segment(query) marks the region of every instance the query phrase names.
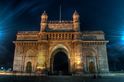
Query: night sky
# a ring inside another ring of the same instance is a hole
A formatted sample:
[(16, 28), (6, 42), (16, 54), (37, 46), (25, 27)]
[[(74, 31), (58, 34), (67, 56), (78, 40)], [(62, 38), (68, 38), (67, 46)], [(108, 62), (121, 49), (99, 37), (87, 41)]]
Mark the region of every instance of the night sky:
[(14, 52), (14, 44), (11, 42), (16, 40), (16, 33), (19, 31), (31, 31), (36, 30), (36, 31), (40, 29), (40, 16), (43, 12), (44, 10), (48, 13), (49, 19), (50, 20), (59, 20), (59, 10), (60, 4), (61, 2), (62, 10), (62, 20), (72, 20), (72, 15), (75, 10), (77, 10), (79, 12), (80, 16), (81, 27), (81, 31), (88, 31), (101, 30), (105, 32), (106, 40), (108, 40), (110, 41), (107, 46), (108, 56), (109, 60), (109, 64), (110, 70), (116, 70), (121, 71), (119, 70), (124, 70), (124, 0), (60, 0), (62, 1), (58, 0), (0, 0), (0, 66), (3, 66), (7, 68), (10, 67), (12, 67)]

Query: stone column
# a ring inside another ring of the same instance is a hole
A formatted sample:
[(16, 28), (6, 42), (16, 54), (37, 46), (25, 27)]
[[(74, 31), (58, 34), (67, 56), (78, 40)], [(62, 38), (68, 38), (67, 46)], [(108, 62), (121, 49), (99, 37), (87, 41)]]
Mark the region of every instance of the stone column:
[(74, 48), (75, 46), (74, 50), (75, 48), (75, 71), (78, 73), (82, 73), (83, 71), (83, 67), (82, 62), (84, 61), (81, 60), (82, 54), (82, 44), (78, 42), (76, 42)]

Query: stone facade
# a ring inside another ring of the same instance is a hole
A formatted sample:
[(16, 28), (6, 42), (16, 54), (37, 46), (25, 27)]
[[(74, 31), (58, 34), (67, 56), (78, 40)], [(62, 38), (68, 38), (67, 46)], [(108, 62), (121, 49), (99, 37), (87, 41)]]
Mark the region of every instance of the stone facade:
[(68, 71), (71, 73), (104, 73), (109, 72), (107, 56), (106, 45), (109, 42), (105, 40), (104, 36), (104, 32), (100, 31), (86, 31), (80, 32), (80, 25), (79, 18), (79, 14), (75, 11), (72, 17), (73, 17), (73, 20), (71, 21), (61, 21), (63, 20), (57, 21), (48, 21), (48, 16), (46, 12), (44, 12), (41, 16), (41, 30), (39, 31), (32, 31), (18, 32), (16, 41), (13, 41), (15, 45), (15, 51), (14, 58), (13, 69), (14, 71), (23, 72), (32, 72), (36, 73), (37, 71), (41, 71), (46, 70), (51, 72), (55, 72), (53, 70), (53, 65), (54, 57), (59, 51), (63, 52), (67, 55), (68, 59)]

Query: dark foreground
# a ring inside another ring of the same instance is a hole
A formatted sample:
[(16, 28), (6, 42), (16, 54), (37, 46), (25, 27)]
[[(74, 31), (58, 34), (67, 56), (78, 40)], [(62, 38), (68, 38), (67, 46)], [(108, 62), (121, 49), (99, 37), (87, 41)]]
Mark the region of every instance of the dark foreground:
[(6, 76), (5, 75), (1, 75), (0, 78), (0, 82), (124, 82), (124, 76), (109, 76), (95, 77), (94, 76), (90, 77), (78, 76), (15, 76), (11, 75), (10, 77), (10, 75)]

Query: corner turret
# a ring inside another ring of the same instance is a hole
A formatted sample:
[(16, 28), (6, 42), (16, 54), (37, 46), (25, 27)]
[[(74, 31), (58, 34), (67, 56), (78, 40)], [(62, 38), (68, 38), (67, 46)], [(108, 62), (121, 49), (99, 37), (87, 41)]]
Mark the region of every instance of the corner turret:
[(41, 16), (41, 31), (44, 32), (47, 26), (48, 16), (46, 12), (44, 11), (42, 15)]
[(77, 11), (75, 9), (75, 12), (73, 14), (73, 27), (74, 31), (80, 31), (80, 24), (79, 17), (80, 17)]

